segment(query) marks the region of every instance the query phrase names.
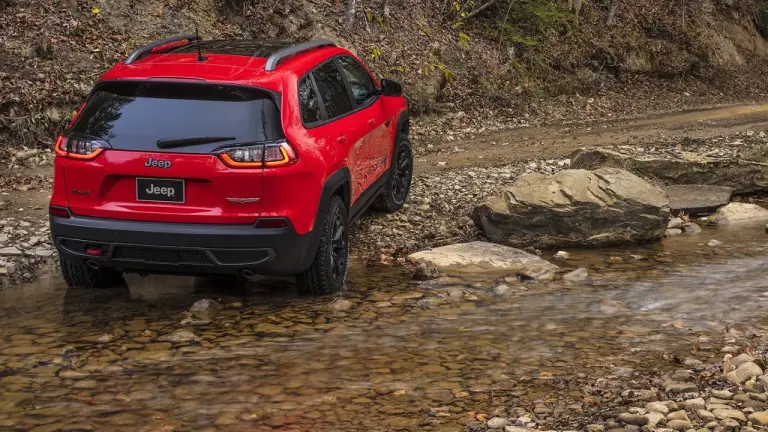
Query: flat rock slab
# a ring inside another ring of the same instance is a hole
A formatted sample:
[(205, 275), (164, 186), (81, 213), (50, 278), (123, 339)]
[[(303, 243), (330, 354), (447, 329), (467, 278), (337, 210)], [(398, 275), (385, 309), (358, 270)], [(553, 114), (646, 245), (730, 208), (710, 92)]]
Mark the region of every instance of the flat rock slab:
[(733, 188), (726, 186), (700, 185), (670, 185), (665, 187), (669, 200), (669, 207), (672, 212), (683, 211), (689, 214), (706, 213), (712, 213), (718, 208), (727, 205), (730, 201), (733, 192)]
[(559, 269), (557, 266), (535, 255), (530, 254), (522, 250), (502, 245), (479, 241), (467, 243), (456, 244), (418, 252), (408, 256), (412, 261), (430, 263), (443, 273), (471, 273), (484, 272), (513, 274), (537, 280), (551, 280)]
[(687, 153), (676, 156), (636, 155), (609, 149), (578, 149), (570, 155), (570, 168), (592, 170), (603, 167), (616, 167), (624, 169), (646, 178), (655, 180), (665, 185), (684, 185), (688, 184), (728, 186), (733, 188), (734, 193), (743, 194), (768, 190), (768, 163), (732, 158), (718, 158), (706, 157), (693, 153)]

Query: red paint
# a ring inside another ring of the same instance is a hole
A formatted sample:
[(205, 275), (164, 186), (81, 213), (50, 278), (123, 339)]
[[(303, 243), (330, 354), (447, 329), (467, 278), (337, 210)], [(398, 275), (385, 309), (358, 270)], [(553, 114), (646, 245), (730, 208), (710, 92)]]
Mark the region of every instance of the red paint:
[[(104, 149), (92, 159), (75, 159), (65, 153), (57, 152), (54, 168), (54, 182), (51, 205), (70, 209), (74, 215), (127, 220), (215, 224), (253, 224), (261, 218), (286, 218), (300, 235), (312, 230), (324, 182), (335, 172), (346, 167), (351, 173), (352, 205), (362, 192), (389, 168), (393, 147), (398, 115), (408, 107), (403, 97), (380, 96), (368, 107), (319, 127), (307, 129), (302, 125), (297, 92), (298, 83), (302, 76), (327, 59), (342, 54), (358, 59), (346, 49), (326, 46), (284, 60), (273, 72), (264, 71), (266, 58), (213, 54), (206, 54), (207, 61), (197, 62), (197, 54), (153, 54), (130, 65), (118, 63), (101, 77), (101, 81), (126, 79), (139, 80), (204, 80), (208, 82), (254, 86), (278, 93), (281, 100), (281, 119), (283, 131), (298, 160), (281, 166), (230, 167), (216, 154), (157, 153)], [(139, 202), (136, 198), (136, 177), (179, 179), (185, 180), (185, 204)], [(143, 166), (150, 156), (154, 159), (170, 160), (173, 164), (167, 170)], [(259, 198), (254, 202), (231, 202), (226, 198)]]

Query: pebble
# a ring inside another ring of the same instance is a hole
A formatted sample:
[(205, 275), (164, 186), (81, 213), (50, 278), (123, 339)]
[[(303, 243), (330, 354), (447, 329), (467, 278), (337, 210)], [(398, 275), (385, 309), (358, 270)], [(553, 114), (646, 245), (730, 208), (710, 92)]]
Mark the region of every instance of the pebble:
[(674, 229), (667, 229), (665, 232), (665, 237), (673, 237), (682, 235), (683, 231), (681, 229), (677, 228), (672, 228)]
[(647, 424), (649, 420), (646, 416), (638, 414), (624, 413), (618, 416), (620, 421), (626, 424), (639, 426), (643, 426)]
[(692, 423), (691, 425), (690, 421), (684, 420), (673, 420), (668, 422), (667, 423), (667, 428), (672, 429), (678, 431), (685, 431), (692, 428)]
[(189, 312), (196, 318), (203, 321), (212, 319), (222, 308), (220, 304), (213, 300), (207, 299), (203, 299), (194, 303), (190, 309)]
[(716, 420), (716, 416), (712, 413), (708, 411), (703, 409), (700, 409), (696, 411), (696, 413), (701, 420), (705, 422), (710, 422)]
[(733, 393), (727, 390), (714, 390), (710, 393), (713, 397), (724, 400), (728, 400), (733, 398)]
[(159, 337), (158, 340), (167, 342), (176, 343), (196, 342), (200, 340), (193, 332), (185, 329), (178, 329), (172, 333)]
[(664, 403), (660, 402), (651, 402), (646, 405), (646, 407), (649, 411), (658, 412), (664, 414), (665, 414), (669, 413), (669, 409)]
[(706, 242), (706, 246), (713, 247), (721, 245), (723, 243), (715, 239), (712, 239)]
[(671, 382), (665, 384), (665, 388), (668, 393), (677, 394), (690, 393), (698, 391), (698, 387), (692, 383), (687, 383)]
[(352, 301), (345, 299), (336, 299), (329, 305), (330, 309), (337, 312), (344, 311), (351, 309), (355, 305)]
[(488, 428), (493, 429), (501, 429), (505, 427), (510, 423), (507, 419), (499, 417), (495, 417), (488, 420), (487, 424)]
[(568, 252), (564, 251), (558, 251), (555, 255), (554, 253), (554, 258), (558, 260), (566, 260), (570, 259), (570, 255)]
[(589, 273), (587, 269), (582, 267), (572, 271), (568, 273), (563, 276), (563, 280), (570, 282), (574, 282), (574, 283), (586, 281), (589, 277)]
[(684, 219), (677, 217), (673, 218), (669, 220), (667, 228), (670, 229), (677, 229), (682, 227), (684, 223)]
[(684, 410), (679, 410), (681, 411), (676, 411), (671, 413), (666, 416), (667, 420), (681, 420), (690, 421), (687, 414)]
[(745, 422), (748, 421), (744, 413), (738, 410), (732, 409), (717, 409), (713, 411), (713, 413), (717, 419), (723, 420), (728, 418)]
[(508, 285), (504, 284), (500, 284), (500, 285), (495, 286), (493, 290), (495, 295), (500, 296), (504, 296), (510, 293), (511, 289)]

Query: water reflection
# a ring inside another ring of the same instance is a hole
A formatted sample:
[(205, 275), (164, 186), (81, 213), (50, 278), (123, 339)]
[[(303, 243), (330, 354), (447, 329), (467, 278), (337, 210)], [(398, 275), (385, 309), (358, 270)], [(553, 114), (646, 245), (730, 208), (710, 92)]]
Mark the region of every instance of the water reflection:
[[(344, 307), (328, 305), (336, 298), (300, 298), (289, 279), (262, 279), (245, 283), (166, 277), (128, 277), (126, 286), (102, 291), (68, 291), (55, 277), (0, 292), (0, 428), (55, 430), (65, 428), (87, 430), (202, 430), (206, 427), (229, 430), (460, 430), (470, 411), (489, 411), (506, 404), (533, 404), (538, 398), (569, 394), (571, 387), (609, 373), (628, 374), (633, 370), (669, 369), (665, 354), (707, 356), (714, 355), (708, 347), (734, 335), (724, 330), (744, 322), (757, 329), (766, 325), (762, 312), (767, 301), (766, 247), (753, 230), (709, 232), (644, 248), (570, 252), (574, 258), (567, 266), (589, 266), (596, 282), (586, 285), (560, 283), (544, 285), (509, 282), (512, 291), (506, 296), (495, 295), (492, 290), (499, 280), (445, 278), (422, 285), (411, 282), (406, 270), (353, 266), (349, 287), (340, 297), (351, 302)], [(226, 306), (210, 324), (184, 327), (180, 323), (192, 302), (211, 297)], [(181, 329), (190, 330), (200, 340), (167, 340), (163, 337)], [(702, 244), (714, 236), (725, 243), (715, 249)], [(612, 255), (624, 258), (621, 262), (605, 263)]]

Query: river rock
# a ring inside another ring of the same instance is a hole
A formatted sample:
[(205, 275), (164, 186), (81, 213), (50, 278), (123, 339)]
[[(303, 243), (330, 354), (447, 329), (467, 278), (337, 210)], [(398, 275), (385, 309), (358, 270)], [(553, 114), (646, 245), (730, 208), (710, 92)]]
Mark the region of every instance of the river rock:
[(768, 221), (768, 210), (756, 204), (742, 203), (731, 203), (719, 209), (715, 215), (709, 221), (718, 225), (730, 225), (738, 223)]
[(345, 299), (337, 299), (331, 302), (329, 306), (331, 310), (339, 312), (341, 311), (345, 311), (353, 307), (354, 303), (352, 301)]
[(643, 177), (656, 179), (666, 185), (712, 185), (730, 187), (736, 194), (753, 193), (768, 189), (768, 164), (733, 158), (716, 158), (704, 157), (695, 153), (687, 153), (678, 158), (640, 155), (632, 155), (609, 149), (578, 149), (570, 155), (570, 169), (594, 169), (619, 166)]
[(626, 171), (615, 168), (602, 168), (595, 171), (577, 170), (565, 170), (549, 176), (536, 173), (520, 176), (513, 184), (475, 208), (473, 218), (489, 239), (495, 242), (517, 247), (532, 246), (539, 248), (584, 246), (589, 247), (612, 245), (662, 239), (669, 219), (668, 199), (664, 190)]
[(587, 281), (589, 278), (589, 273), (587, 269), (582, 267), (572, 271), (566, 274), (562, 277), (564, 281), (576, 283)]
[(217, 302), (213, 300), (207, 299), (202, 299), (193, 304), (189, 311), (194, 317), (200, 320), (209, 320), (215, 316), (221, 309), (221, 305)]
[(678, 228), (671, 228), (673, 229), (669, 229), (665, 230), (665, 232), (664, 236), (667, 237), (673, 237), (682, 235), (683, 233), (682, 229)]
[(698, 234), (702, 232), (702, 229), (698, 224), (694, 223), (687, 223), (683, 225), (682, 230), (685, 235), (694, 235)]
[(754, 424), (760, 426), (768, 426), (768, 411), (759, 411), (749, 415), (748, 420)]
[(431, 263), (421, 262), (414, 272), (413, 279), (422, 281), (427, 280), (437, 279), (440, 275), (439, 271)]
[(619, 421), (626, 424), (638, 426), (643, 426), (647, 424), (649, 420), (646, 416), (638, 414), (624, 413), (619, 416)]
[[(709, 394), (713, 397), (724, 400), (729, 400), (733, 398), (733, 393), (727, 390), (714, 390)], [(748, 359), (736, 360), (742, 356), (738, 356), (732, 359), (731, 362), (732, 366), (737, 367), (744, 363), (748, 361), (753, 361), (752, 357), (747, 355)]]
[(663, 414), (665, 414), (669, 413), (669, 409), (664, 403), (660, 402), (651, 402), (646, 405), (646, 409), (653, 412), (659, 412)]
[(748, 421), (744, 413), (738, 410), (734, 409), (717, 409), (713, 411), (713, 413), (717, 419), (723, 420), (728, 418), (744, 422)]
[(468, 243), (456, 244), (418, 252), (410, 255), (409, 259), (419, 262), (426, 262), (432, 264), (442, 273), (488, 272), (513, 274), (536, 280), (551, 280), (559, 268), (540, 257), (515, 248), (486, 242), (477, 241)]
[(3, 247), (5, 248), (0, 248), (0, 256), (20, 256), (23, 254), (20, 250), (15, 247)]
[(669, 207), (672, 212), (677, 212), (682, 211), (688, 214), (707, 213), (713, 212), (718, 208), (727, 205), (730, 201), (733, 189), (727, 186), (701, 185), (670, 185), (665, 187), (669, 198)]
[(745, 362), (739, 366), (736, 370), (729, 372), (726, 377), (728, 381), (734, 384), (741, 384), (750, 379), (751, 378), (761, 376), (763, 372), (760, 367), (756, 364), (752, 362)]
[(709, 422), (714, 421), (716, 420), (716, 416), (712, 413), (704, 409), (700, 409), (696, 411), (696, 413), (703, 422)]
[(505, 427), (510, 423), (507, 419), (500, 417), (495, 417), (488, 420), (487, 425), (489, 429), (501, 429)]
[(191, 331), (184, 329), (178, 329), (172, 333), (159, 337), (158, 340), (167, 342), (176, 343), (198, 342), (201, 339)]

